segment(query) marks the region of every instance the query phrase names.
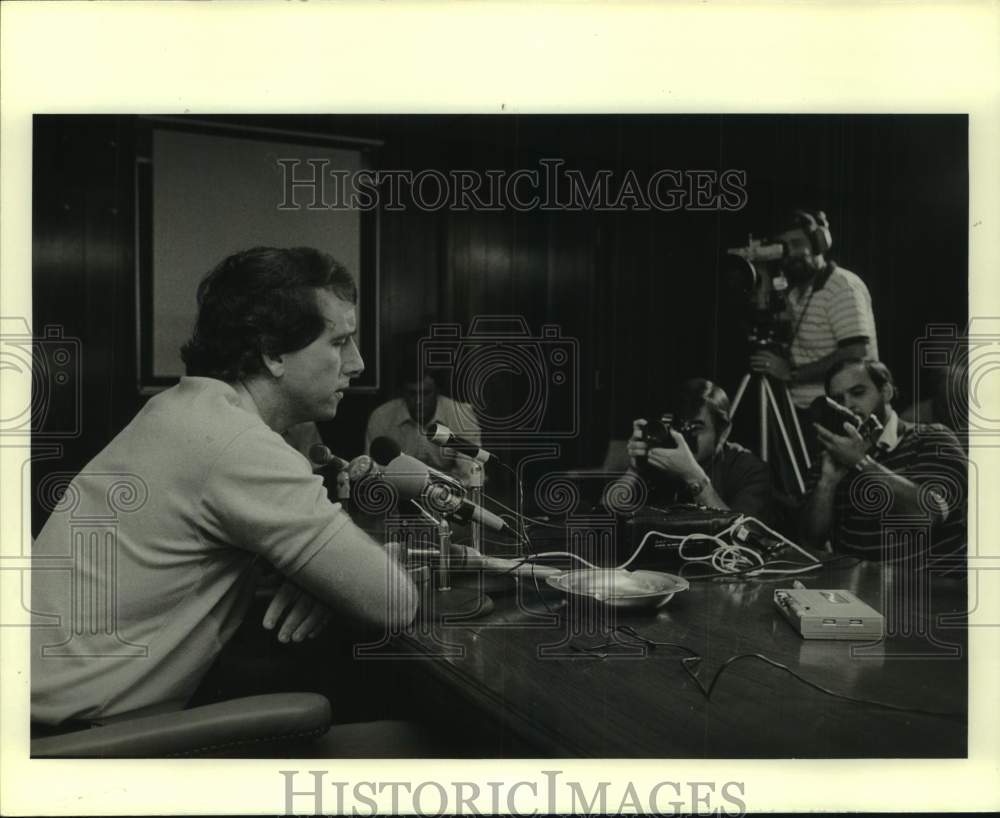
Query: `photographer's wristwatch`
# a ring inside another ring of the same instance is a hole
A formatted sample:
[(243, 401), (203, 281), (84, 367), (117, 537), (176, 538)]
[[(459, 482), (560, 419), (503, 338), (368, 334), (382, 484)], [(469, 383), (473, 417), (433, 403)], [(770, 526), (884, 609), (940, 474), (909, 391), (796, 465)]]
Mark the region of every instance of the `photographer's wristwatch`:
[(710, 479), (706, 476), (700, 476), (702, 477), (693, 478), (685, 481), (685, 486), (692, 499), (699, 497), (706, 488), (710, 485)]

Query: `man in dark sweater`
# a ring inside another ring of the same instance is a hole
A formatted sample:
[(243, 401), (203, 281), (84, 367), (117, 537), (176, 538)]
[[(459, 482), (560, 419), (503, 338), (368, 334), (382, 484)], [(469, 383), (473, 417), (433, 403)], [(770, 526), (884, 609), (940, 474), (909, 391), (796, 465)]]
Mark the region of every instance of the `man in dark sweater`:
[(768, 469), (762, 461), (745, 448), (725, 441), (731, 424), (729, 398), (721, 387), (706, 379), (696, 378), (683, 383), (677, 398), (675, 419), (683, 434), (671, 428), (675, 448), (649, 447), (644, 439), (645, 419), (635, 419), (627, 450), (630, 458), (630, 472), (642, 476), (650, 490), (648, 504), (663, 506), (680, 502), (695, 503), (717, 509), (731, 509), (767, 522), (770, 518), (772, 494)]
[(855, 359), (838, 362), (827, 374), (825, 388), (828, 396), (863, 419), (873, 414), (884, 428), (876, 441), (866, 440), (846, 421), (842, 430), (831, 431), (815, 423), (822, 452), (809, 476), (807, 495), (801, 519), (804, 543), (821, 547), (827, 540), (835, 551), (873, 560), (907, 561), (921, 567), (942, 559), (949, 564), (961, 559), (966, 547), (965, 515), (967, 482), (965, 455), (954, 434), (941, 424), (912, 424), (901, 419), (890, 405), (896, 389), (887, 366), (873, 360)]

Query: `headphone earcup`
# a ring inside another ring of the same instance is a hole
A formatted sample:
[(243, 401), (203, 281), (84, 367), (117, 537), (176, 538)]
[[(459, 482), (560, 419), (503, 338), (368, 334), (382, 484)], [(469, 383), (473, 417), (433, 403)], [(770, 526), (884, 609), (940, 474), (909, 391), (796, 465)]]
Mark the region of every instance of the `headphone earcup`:
[(832, 248), (832, 237), (827, 217), (823, 211), (817, 211), (815, 218), (816, 226), (811, 234), (814, 247), (815, 254), (826, 254)]

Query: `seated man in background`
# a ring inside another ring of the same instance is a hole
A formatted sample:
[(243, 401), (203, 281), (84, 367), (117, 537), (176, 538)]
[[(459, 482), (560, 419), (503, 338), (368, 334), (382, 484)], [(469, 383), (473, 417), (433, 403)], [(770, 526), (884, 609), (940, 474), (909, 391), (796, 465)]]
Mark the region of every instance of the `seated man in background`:
[[(873, 560), (913, 560), (955, 556), (965, 550), (966, 457), (953, 433), (939, 424), (912, 424), (900, 418), (890, 404), (896, 392), (892, 376), (886, 365), (873, 360), (857, 359), (837, 362), (826, 375), (825, 394), (863, 420), (873, 414), (884, 427), (877, 441), (868, 441), (846, 421), (841, 430), (832, 431), (814, 423), (821, 448), (820, 459), (810, 472), (801, 525), (804, 543), (818, 547), (829, 541), (835, 551)], [(899, 536), (886, 531), (885, 522), (905, 517), (911, 518), (917, 529), (930, 524), (929, 536)]]
[(427, 430), (434, 423), (443, 424), (456, 434), (477, 445), (481, 443), (480, 427), (474, 411), (471, 406), (440, 394), (434, 375), (420, 366), (416, 358), (416, 349), (408, 346), (401, 350), (396, 377), (398, 396), (379, 406), (372, 412), (367, 425), (365, 451), (369, 452), (373, 440), (379, 437), (386, 437), (395, 441), (403, 452), (438, 470), (454, 477), (466, 486), (470, 485), (476, 464), (470, 457), (442, 447), (428, 439)]
[(767, 522), (771, 519), (771, 486), (768, 468), (756, 455), (741, 446), (726, 441), (731, 425), (729, 398), (721, 387), (705, 379), (697, 378), (686, 381), (679, 391), (671, 434), (677, 448), (649, 448), (643, 438), (646, 419), (636, 419), (633, 425), (633, 434), (626, 447), (630, 460), (629, 472), (646, 480), (650, 488), (648, 504), (660, 506), (684, 502), (722, 509), (731, 509)]
[[(32, 720), (43, 725), (80, 727), (112, 717), (183, 708), (249, 608), (261, 559), (271, 563), (287, 580), (265, 615), (265, 624), (297, 642), (335, 616), (341, 628), (352, 622), (378, 631), (407, 624), (416, 613), (416, 593), (406, 573), (333, 502), (305, 459), (281, 437), (294, 424), (334, 418), (347, 384), (365, 368), (354, 339), (356, 287), (348, 272), (330, 256), (310, 248), (256, 248), (226, 258), (200, 283), (195, 334), (181, 352), (188, 372), (179, 384), (153, 397), (130, 423), (74, 478), (33, 545), (32, 608), (41, 621), (32, 630)], [(133, 487), (134, 504), (114, 517), (114, 541), (92, 559), (78, 553), (79, 520), (108, 514), (110, 478)], [(109, 603), (111, 608), (88, 612), (100, 620), (86, 623), (87, 606), (73, 604), (81, 593)], [(77, 553), (74, 571), (45, 569), (46, 559)]]

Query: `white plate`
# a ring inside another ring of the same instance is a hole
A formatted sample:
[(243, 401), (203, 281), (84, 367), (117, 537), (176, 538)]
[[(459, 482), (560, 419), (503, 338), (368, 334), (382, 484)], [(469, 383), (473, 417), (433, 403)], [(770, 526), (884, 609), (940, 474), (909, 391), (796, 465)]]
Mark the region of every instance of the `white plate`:
[(662, 572), (643, 570), (632, 571), (613, 569), (586, 569), (569, 571), (545, 578), (548, 584), (564, 593), (591, 598), (608, 605), (621, 608), (658, 608), (667, 603), (675, 593), (689, 589), (688, 581), (680, 577)]

